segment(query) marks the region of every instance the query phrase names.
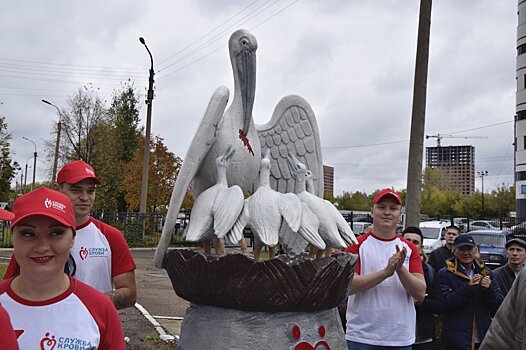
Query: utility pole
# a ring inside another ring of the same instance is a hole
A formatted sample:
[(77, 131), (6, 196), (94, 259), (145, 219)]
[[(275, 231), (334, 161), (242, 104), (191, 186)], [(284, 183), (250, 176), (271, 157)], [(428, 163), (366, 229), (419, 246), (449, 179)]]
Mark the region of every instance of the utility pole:
[(420, 6), (415, 71), (411, 125), (407, 180), (406, 213), (406, 226), (414, 226), (418, 227), (420, 222), (422, 178), (422, 165), (426, 102), (429, 48), (432, 0), (420, 0)]
[(482, 185), (481, 184), (482, 190), (481, 195), (482, 213), (482, 219), (484, 219), (485, 213), (484, 193), (484, 177), (488, 175), (488, 171), (487, 170), (485, 171), (478, 171), (477, 174), (481, 177), (481, 181)]
[[(146, 213), (147, 204), (148, 186), (149, 165), (150, 145), (149, 146), (150, 141), (151, 121), (152, 105), (154, 97), (153, 85), (154, 83), (154, 78), (153, 57), (144, 39), (141, 36), (139, 39), (140, 43), (144, 45), (150, 57), (151, 63), (149, 74), (149, 85), (148, 89), (146, 102), (147, 106), (147, 114), (145, 136), (144, 145), (143, 164), (143, 168), (141, 186), (140, 213), (144, 216)], [(143, 239), (144, 237), (144, 229), (143, 231)]]
[(51, 181), (53, 184), (56, 180), (57, 168), (58, 164), (59, 150), (61, 131), (61, 113), (59, 108), (55, 105), (48, 101), (44, 99), (41, 100), (41, 101), (56, 108), (59, 116), (59, 119), (57, 125), (57, 134), (55, 146), (54, 162), (53, 163), (52, 177)]
[(37, 152), (37, 147), (35, 142), (25, 137), (21, 137), (24, 139), (32, 143), (33, 143), (35, 149), (34, 154), (33, 174), (33, 178), (31, 188), (31, 190), (32, 192), (35, 186), (36, 170)]

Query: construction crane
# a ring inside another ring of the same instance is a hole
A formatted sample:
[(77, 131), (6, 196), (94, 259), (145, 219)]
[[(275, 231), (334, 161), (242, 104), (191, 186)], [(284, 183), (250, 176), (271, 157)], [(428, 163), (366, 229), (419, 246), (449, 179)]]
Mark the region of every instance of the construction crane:
[(441, 147), (441, 139), (444, 138), (456, 138), (469, 139), (473, 138), (486, 139), (489, 137), (485, 136), (474, 136), (462, 135), (442, 134), (437, 134), (435, 135), (426, 135), (426, 139), (432, 138), (436, 138), (437, 140), (437, 147)]

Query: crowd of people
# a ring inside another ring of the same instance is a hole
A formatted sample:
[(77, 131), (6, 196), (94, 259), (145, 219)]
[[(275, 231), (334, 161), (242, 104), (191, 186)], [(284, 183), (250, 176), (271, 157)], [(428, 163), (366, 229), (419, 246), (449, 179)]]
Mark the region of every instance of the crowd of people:
[[(376, 193), (372, 205), (373, 226), (371, 231), (358, 237), (358, 242), (345, 250), (359, 256), (349, 294), (345, 315), (346, 341), (349, 350), (376, 349), (434, 349), (438, 338), (437, 329), (441, 330), (440, 340), (444, 349), (494, 349), (501, 348), (526, 349), (526, 277), (522, 272), (526, 258), (526, 241), (515, 237), (506, 243), (508, 263), (492, 272), (478, 257), (478, 249), (472, 237), (453, 225), (448, 227), (444, 235), (445, 244), (427, 256), (423, 248), (423, 235), (418, 227), (407, 227), (400, 236), (396, 231), (402, 211), (402, 199), (398, 193), (389, 188)], [(100, 181), (91, 166), (81, 160), (65, 164), (58, 174), (54, 189), (40, 188), (19, 197), (14, 203), (12, 212), (0, 209), (0, 220), (10, 221), (13, 241), (13, 254), (0, 287), (0, 344), (7, 349), (65, 348), (125, 349), (124, 336), (117, 310), (134, 305), (136, 298), (135, 265), (122, 232), (89, 216)]]
[(459, 228), (453, 225), (449, 226), (444, 234), (444, 245), (433, 251), (427, 256), (423, 248), (423, 236), (419, 227), (407, 227), (400, 236), (395, 232), (401, 216), (402, 202), (400, 195), (389, 189), (381, 190), (374, 198), (372, 205), (373, 226), (371, 231), (358, 237), (358, 245), (352, 245), (345, 251), (359, 255), (347, 305), (346, 322), (346, 337), (348, 350), (377, 349), (431, 349), (442, 348), (447, 350), (466, 349), (526, 349), (526, 300), (525, 289), (526, 277), (522, 272), (526, 258), (526, 242), (518, 238), (510, 239), (506, 244), (508, 263), (494, 271), (484, 265), (474, 239), (468, 234), (462, 234)]
[(117, 310), (135, 305), (136, 297), (135, 264), (123, 235), (117, 229), (91, 217), (90, 213), (95, 200), (96, 187), (100, 182), (91, 166), (80, 160), (66, 164), (59, 172), (53, 189), (39, 188), (15, 199), (12, 211), (0, 210), (0, 219), (11, 222), (13, 254), (0, 287), (0, 348), (11, 349), (125, 349), (124, 335)]

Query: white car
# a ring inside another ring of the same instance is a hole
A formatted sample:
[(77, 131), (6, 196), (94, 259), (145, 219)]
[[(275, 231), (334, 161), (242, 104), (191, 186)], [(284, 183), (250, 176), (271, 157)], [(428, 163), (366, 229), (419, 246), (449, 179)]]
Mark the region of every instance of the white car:
[(441, 247), (444, 243), (443, 236), (447, 228), (451, 223), (447, 221), (425, 221), (420, 223), (419, 227), (422, 232), (424, 239), (424, 250), (426, 254), (428, 254), (435, 249)]
[(349, 224), (355, 235), (360, 235), (365, 233), (371, 230), (372, 228), (372, 223), (368, 222), (352, 222), (352, 225), (349, 221)]
[(493, 225), (490, 221), (480, 220), (478, 221), (472, 221), (469, 225), (469, 231), (478, 230), (500, 230), (500, 228)]

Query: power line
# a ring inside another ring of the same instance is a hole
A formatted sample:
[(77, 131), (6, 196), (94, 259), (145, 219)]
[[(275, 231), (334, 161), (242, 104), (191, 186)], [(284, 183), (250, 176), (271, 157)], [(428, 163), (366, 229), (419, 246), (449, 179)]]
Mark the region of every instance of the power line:
[[(186, 58), (190, 57), (196, 53), (209, 46), (228, 34), (233, 27), (239, 24), (243, 24), (247, 22), (251, 19), (257, 16), (280, 1), (281, 0), (268, 0), (261, 5), (250, 12), (245, 16), (230, 25), (211, 38), (206, 41), (202, 44), (188, 53), (179, 58), (173, 62), (158, 70), (158, 73), (180, 62)], [(267, 7), (262, 10), (255, 15), (247, 19), (247, 17), (267, 4), (272, 1), (275, 1)], [(246, 20), (242, 22), (245, 18)]]
[(188, 45), (181, 49), (175, 53), (164, 59), (159, 62), (159, 65), (161, 65), (165, 62), (176, 56), (188, 48), (192, 46), (203, 39), (207, 36), (214, 32), (214, 31), (230, 21), (230, 20), (234, 18), (243, 12), (248, 8), (252, 6), (255, 3), (259, 1), (260, 0), (255, 0), (247, 6), (235, 14), (219, 25), (215, 27), (211, 30)]
[[(165, 70), (169, 67), (172, 66), (181, 61), (185, 58), (189, 57), (201, 50), (209, 46), (223, 37), (225, 33), (228, 33), (234, 25), (236, 25), (242, 20), (239, 20), (206, 42), (205, 43), (184, 56), (168, 65), (158, 72)], [(163, 79), (168, 76), (180, 71), (207, 57), (221, 49), (227, 45), (221, 43), (221, 46), (206, 54), (202, 56), (197, 58), (185, 65), (173, 71), (166, 73), (158, 78), (158, 80)], [(270, 16), (258, 23), (252, 28), (254, 28), (266, 22), (280, 13), (291, 6), (299, 0), (294, 0), (294, 1)], [(275, 0), (271, 5), (252, 16), (246, 19), (242, 24), (246, 23), (268, 9), (276, 4), (280, 0)], [(270, 0), (263, 4), (263, 5), (267, 4)], [(261, 6), (257, 8), (258, 10)]]

